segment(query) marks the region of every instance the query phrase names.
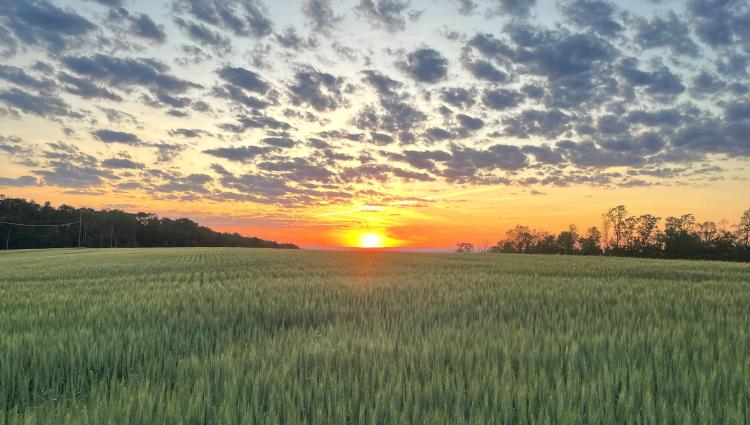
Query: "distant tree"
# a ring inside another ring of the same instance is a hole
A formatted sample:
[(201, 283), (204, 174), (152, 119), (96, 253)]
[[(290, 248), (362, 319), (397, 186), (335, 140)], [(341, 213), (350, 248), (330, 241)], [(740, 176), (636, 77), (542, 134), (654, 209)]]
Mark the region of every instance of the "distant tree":
[(560, 253), (568, 255), (572, 255), (576, 253), (578, 246), (579, 237), (577, 229), (575, 225), (571, 224), (568, 229), (563, 231), (558, 234), (556, 242)]
[(617, 249), (621, 248), (623, 241), (627, 236), (628, 225), (627, 221), (628, 213), (626, 207), (623, 205), (619, 205), (607, 211), (604, 215), (605, 228), (611, 228), (613, 240), (612, 241), (614, 245), (613, 249)]
[[(55, 208), (48, 202), (43, 205), (21, 199), (10, 198), (0, 195), (0, 217), (3, 221), (26, 224), (51, 224), (77, 222), (82, 215), (84, 224), (80, 228), (81, 246), (96, 248), (111, 247), (206, 246), (264, 247), (275, 248), (298, 248), (292, 244), (282, 244), (253, 237), (244, 237), (235, 233), (219, 233), (185, 218), (176, 219), (160, 218), (154, 214), (144, 213), (133, 214), (118, 210), (96, 210), (88, 208), (75, 208), (66, 204)], [(11, 249), (28, 248), (49, 248), (78, 246), (79, 228), (77, 224), (70, 226), (36, 227), (28, 227), (4, 225), (2, 245)]]
[(534, 240), (531, 251), (532, 253), (545, 254), (555, 254), (559, 253), (559, 248), (556, 236), (545, 231), (531, 231), (534, 236)]
[(661, 218), (648, 214), (640, 215), (635, 221), (634, 226), (634, 243), (632, 246), (634, 253), (643, 256), (651, 256), (655, 250), (659, 250), (658, 243), (658, 224)]
[(517, 225), (506, 232), (506, 241), (513, 245), (515, 252), (526, 253), (530, 251), (534, 246), (536, 238), (535, 232), (528, 226)]
[(737, 226), (737, 238), (741, 246), (750, 247), (750, 208), (748, 208), (743, 214), (740, 219), (740, 221)]
[(517, 225), (507, 231), (505, 239), (489, 249), (489, 252), (543, 253), (548, 254), (557, 253), (568, 254), (634, 256), (649, 258), (672, 258), (725, 260), (750, 262), (750, 209), (745, 211), (738, 225), (732, 227), (724, 219), (717, 224), (711, 221), (698, 222), (692, 214), (665, 218), (662, 231), (659, 225), (662, 219), (651, 214), (631, 216), (624, 205), (619, 205), (602, 214), (603, 231), (596, 227), (589, 228), (585, 235), (579, 235), (577, 229), (572, 225), (555, 236), (543, 230), (536, 230), (524, 225)]
[(467, 242), (459, 242), (458, 244), (457, 242), (457, 247), (456, 252), (464, 253), (468, 253), (473, 252), (474, 248), (474, 244)]
[(590, 227), (587, 231), (585, 236), (579, 239), (580, 249), (581, 254), (586, 255), (600, 255), (602, 252), (600, 245), (602, 237), (601, 233), (597, 227)]

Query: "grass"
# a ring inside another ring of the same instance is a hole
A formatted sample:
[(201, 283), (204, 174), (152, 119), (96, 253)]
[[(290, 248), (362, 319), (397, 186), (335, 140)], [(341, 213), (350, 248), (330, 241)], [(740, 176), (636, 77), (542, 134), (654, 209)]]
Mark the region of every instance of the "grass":
[(740, 264), (582, 257), (291, 251), (235, 249), (117, 249), (109, 250), (55, 250), (0, 253), (0, 424), (750, 424), (750, 265)]

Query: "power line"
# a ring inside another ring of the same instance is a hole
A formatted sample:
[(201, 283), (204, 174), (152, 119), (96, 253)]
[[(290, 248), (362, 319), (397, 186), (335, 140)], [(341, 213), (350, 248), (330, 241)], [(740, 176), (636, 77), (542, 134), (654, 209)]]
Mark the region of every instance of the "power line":
[(11, 225), (15, 226), (28, 227), (49, 227), (68, 226), (81, 223), (81, 220), (78, 221), (58, 224), (32, 224), (16, 223), (10, 222), (0, 221), (0, 224)]

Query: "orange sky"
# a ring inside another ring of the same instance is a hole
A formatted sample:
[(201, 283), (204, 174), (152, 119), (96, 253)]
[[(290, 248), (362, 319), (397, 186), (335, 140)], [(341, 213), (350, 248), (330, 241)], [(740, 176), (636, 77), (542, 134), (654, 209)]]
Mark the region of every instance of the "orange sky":
[[(469, 241), (479, 247), (494, 243), (503, 237), (505, 230), (519, 223), (554, 232), (573, 224), (582, 229), (601, 224), (600, 215), (609, 207), (624, 203), (632, 214), (651, 213), (661, 217), (693, 213), (699, 221), (707, 220), (736, 222), (742, 212), (750, 206), (750, 199), (738, 195), (746, 190), (747, 180), (730, 180), (699, 185), (623, 188), (615, 189), (582, 187), (550, 188), (542, 194), (532, 194), (530, 189), (501, 186), (463, 188), (446, 186), (446, 190), (428, 195), (422, 201), (376, 205), (359, 204), (299, 209), (287, 209), (236, 202), (192, 202), (153, 200), (147, 196), (137, 197), (112, 194), (98, 196), (63, 194), (48, 188), (16, 189), (8, 188), (2, 191), (5, 195), (52, 201), (56, 205), (62, 202), (99, 208), (106, 207), (120, 208), (131, 212), (148, 211), (172, 217), (186, 216), (217, 230), (238, 232), (244, 235), (294, 243), (306, 247), (328, 247), (361, 246), (364, 233), (378, 235), (382, 244), (388, 247), (427, 247), (450, 248), (460, 241)], [(421, 196), (409, 193), (403, 196)]]

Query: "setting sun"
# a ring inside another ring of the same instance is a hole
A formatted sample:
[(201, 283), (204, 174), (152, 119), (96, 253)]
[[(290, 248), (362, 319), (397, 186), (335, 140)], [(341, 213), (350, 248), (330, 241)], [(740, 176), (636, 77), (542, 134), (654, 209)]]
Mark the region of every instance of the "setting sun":
[(362, 248), (381, 248), (384, 246), (384, 242), (383, 237), (377, 234), (373, 233), (362, 233), (359, 237), (358, 246)]

